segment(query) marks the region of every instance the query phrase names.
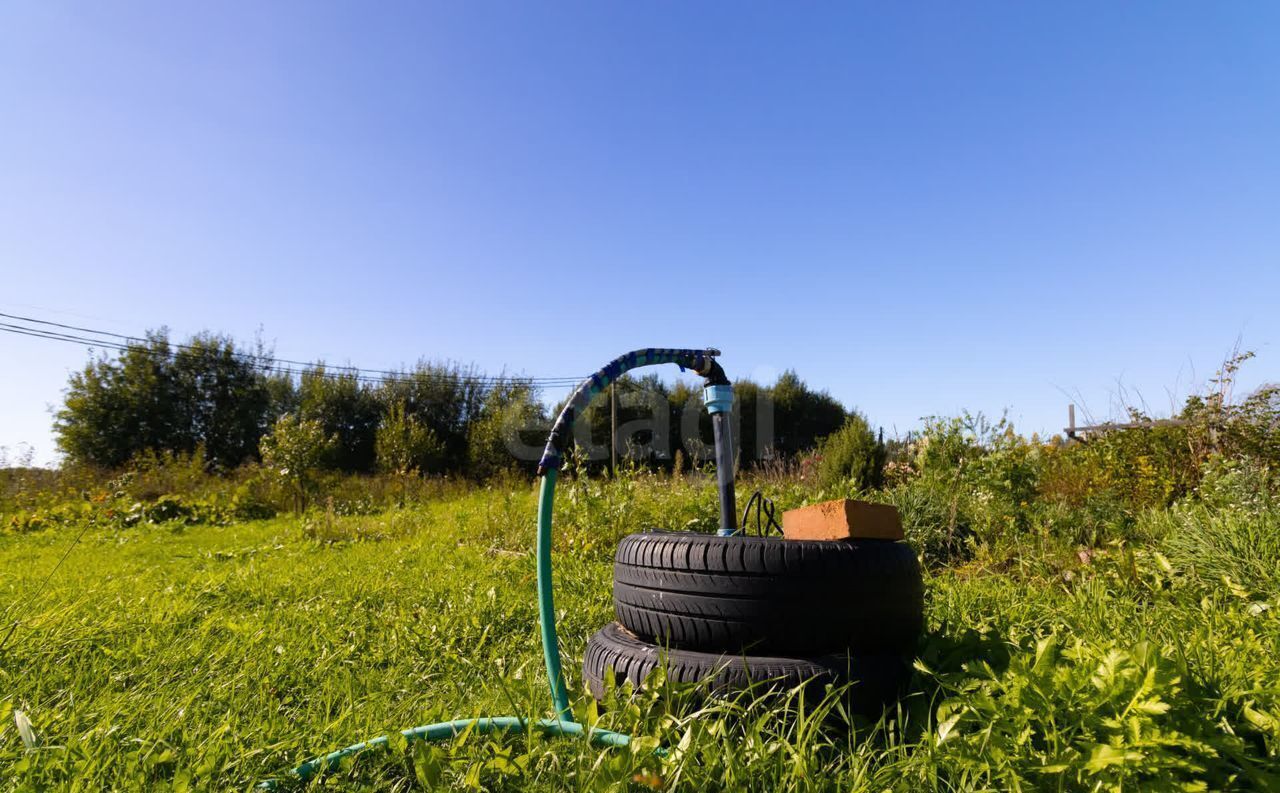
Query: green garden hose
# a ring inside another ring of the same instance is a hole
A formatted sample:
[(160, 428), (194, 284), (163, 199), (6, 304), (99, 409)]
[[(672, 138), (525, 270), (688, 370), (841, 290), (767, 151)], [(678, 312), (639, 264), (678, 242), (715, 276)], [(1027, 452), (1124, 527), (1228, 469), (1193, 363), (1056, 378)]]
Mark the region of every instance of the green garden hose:
[(554, 707), (558, 718), (571, 721), (571, 717), (566, 684), (563, 676), (556, 629), (551, 558), (551, 528), (554, 500), (554, 490), (558, 472), (554, 467), (545, 472), (540, 481), (536, 547), (537, 569), (537, 584), (541, 638), (545, 663)]
[[(598, 728), (589, 728), (572, 720), (567, 689), (562, 670), (555, 620), (551, 552), (551, 530), (556, 479), (563, 449), (574, 420), (596, 395), (628, 369), (662, 363), (673, 363), (703, 375), (711, 385), (725, 386), (728, 382), (715, 358), (719, 353), (714, 350), (649, 349), (632, 352), (618, 358), (579, 385), (562, 410), (554, 425), (538, 469), (540, 480), (536, 543), (537, 585), (541, 642), (556, 717), (532, 722), (532, 728), (551, 735), (581, 737), (586, 736), (594, 746), (625, 747), (632, 739), (628, 735)], [(405, 740), (444, 741), (466, 733), (520, 733), (530, 728), (530, 720), (514, 716), (465, 719), (434, 723), (400, 731)], [(301, 782), (337, 770), (345, 759), (388, 743), (390, 736), (382, 736), (311, 759), (294, 768), (291, 775)], [(258, 788), (275, 790), (278, 780), (265, 780)]]

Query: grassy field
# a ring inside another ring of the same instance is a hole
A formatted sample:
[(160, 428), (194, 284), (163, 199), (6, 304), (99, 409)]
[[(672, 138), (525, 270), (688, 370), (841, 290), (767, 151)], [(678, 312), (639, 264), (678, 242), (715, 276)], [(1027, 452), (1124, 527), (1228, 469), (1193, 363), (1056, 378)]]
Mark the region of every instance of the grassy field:
[[(69, 529), (0, 536), (0, 611), (22, 622), (0, 652), (0, 790), (245, 790), (317, 753), (409, 726), (475, 714), (547, 716), (549, 701), (537, 636), (532, 547), (533, 487), (515, 484), (463, 492), (369, 516), (282, 518), (217, 526), (169, 524), (90, 529), (46, 588), (39, 585), (75, 536)], [(466, 737), (446, 746), (403, 745), (369, 756), (317, 785), (356, 790), (466, 789), (1033, 790), (1280, 790), (1280, 599), (1274, 586), (1276, 512), (1220, 513), (1197, 505), (1148, 520), (1149, 540), (1081, 547), (1032, 532), (928, 573), (928, 628), (909, 698), (880, 722), (821, 728), (814, 715), (744, 701), (697, 708), (678, 692), (619, 698), (599, 709), (580, 693), (574, 706), (581, 718), (642, 736), (632, 750), (598, 750), (577, 741), (532, 736)], [(581, 693), (580, 657), (588, 635), (611, 618), (611, 552), (619, 535), (651, 526), (702, 528), (714, 514), (714, 491), (708, 483), (641, 475), (617, 482), (567, 482), (557, 504), (557, 603), (569, 686)], [(15, 727), (15, 709), (32, 723), (38, 748), (27, 750)], [(650, 753), (657, 742), (675, 749), (665, 760)], [(1224, 568), (1196, 564), (1219, 553)]]

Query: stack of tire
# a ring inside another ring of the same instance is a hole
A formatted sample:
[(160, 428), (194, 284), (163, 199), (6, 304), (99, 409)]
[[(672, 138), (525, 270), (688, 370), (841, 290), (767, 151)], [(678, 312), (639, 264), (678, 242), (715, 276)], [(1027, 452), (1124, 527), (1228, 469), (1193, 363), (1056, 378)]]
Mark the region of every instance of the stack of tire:
[(651, 672), (662, 665), (670, 682), (703, 682), (712, 693), (803, 688), (821, 697), (829, 685), (848, 686), (845, 703), (853, 711), (873, 716), (902, 693), (923, 625), (923, 585), (917, 557), (906, 543), (884, 540), (813, 541), (655, 531), (629, 535), (620, 542), (615, 559), (613, 594), (617, 619), (589, 639), (583, 673), (592, 695), (603, 699), (607, 669), (612, 669), (617, 686), (627, 681), (640, 690)]

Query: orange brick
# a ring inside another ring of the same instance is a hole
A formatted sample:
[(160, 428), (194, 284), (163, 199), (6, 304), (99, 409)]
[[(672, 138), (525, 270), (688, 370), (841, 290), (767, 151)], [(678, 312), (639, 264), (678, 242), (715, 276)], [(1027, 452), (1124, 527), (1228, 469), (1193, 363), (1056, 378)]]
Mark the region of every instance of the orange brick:
[(904, 536), (898, 510), (893, 506), (849, 499), (839, 499), (784, 512), (782, 524), (784, 538), (790, 540), (838, 540), (858, 538), (901, 540)]

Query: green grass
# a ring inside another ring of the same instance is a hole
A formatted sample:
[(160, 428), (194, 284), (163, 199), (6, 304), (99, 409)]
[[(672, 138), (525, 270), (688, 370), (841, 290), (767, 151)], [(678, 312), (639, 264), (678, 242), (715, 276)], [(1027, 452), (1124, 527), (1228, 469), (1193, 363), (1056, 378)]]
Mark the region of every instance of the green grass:
[[(37, 585), (75, 536), (71, 528), (0, 537), (0, 612), (23, 621), (0, 654), (0, 790), (243, 790), (316, 754), (412, 725), (474, 715), (548, 715), (549, 701), (538, 640), (532, 550), (534, 495), (531, 486), (481, 490), (369, 517), (284, 519), (219, 526), (92, 528), (43, 592)], [(579, 742), (533, 736), (469, 737), (445, 746), (400, 746), (363, 759), (317, 786), (369, 790), (463, 789), (1034, 790), (1280, 789), (1280, 599), (1265, 571), (1227, 583), (1203, 574), (1178, 555), (1195, 543), (1129, 548), (1117, 545), (1084, 554), (1042, 538), (1022, 538), (998, 553), (987, 548), (964, 567), (937, 571), (927, 581), (929, 626), (911, 695), (879, 725), (855, 721), (841, 729), (813, 714), (762, 702), (713, 703), (700, 711), (678, 692), (618, 698), (599, 710), (581, 694), (574, 704), (580, 717), (642, 736), (633, 750), (597, 750)], [(581, 692), (579, 662), (588, 634), (611, 618), (610, 555), (617, 536), (650, 526), (707, 528), (715, 512), (712, 486), (639, 476), (616, 483), (569, 483), (559, 492), (556, 535), (557, 607), (569, 686)], [(15, 728), (14, 709), (29, 716), (40, 746), (28, 751)], [(664, 761), (649, 751), (659, 741), (675, 750)]]

